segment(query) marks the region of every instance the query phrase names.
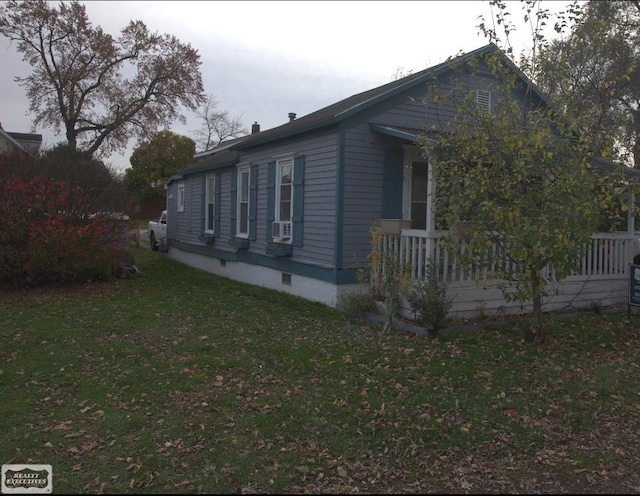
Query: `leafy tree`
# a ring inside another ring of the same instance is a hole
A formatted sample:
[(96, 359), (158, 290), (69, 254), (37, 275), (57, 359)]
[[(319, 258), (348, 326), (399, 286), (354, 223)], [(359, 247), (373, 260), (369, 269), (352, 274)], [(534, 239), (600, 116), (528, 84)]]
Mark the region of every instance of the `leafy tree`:
[(122, 175), (99, 160), (92, 157), (89, 153), (74, 149), (67, 143), (61, 143), (48, 150), (45, 150), (38, 164), (39, 170), (30, 174), (46, 178), (62, 180), (75, 187), (81, 188), (83, 195), (77, 198), (74, 204), (76, 209), (82, 214), (94, 214), (99, 212), (120, 213), (131, 215), (133, 211), (132, 195), (128, 193)]
[(248, 134), (248, 130), (242, 125), (240, 118), (231, 118), (228, 111), (217, 111), (218, 104), (215, 96), (210, 94), (206, 96), (202, 105), (196, 113), (197, 117), (202, 121), (202, 125), (200, 129), (194, 132), (198, 148), (204, 151), (217, 146), (225, 140), (231, 138), (236, 138)]
[(624, 1), (588, 1), (583, 9), (576, 5), (573, 10), (575, 23), (567, 39), (556, 40), (541, 49), (539, 56), (539, 63), (533, 75), (538, 84), (550, 95), (565, 114), (585, 116), (584, 131), (593, 136), (593, 143), (607, 155), (625, 161), (640, 169), (640, 66), (637, 61), (640, 56), (640, 3)]
[(125, 171), (125, 182), (129, 190), (137, 193), (141, 201), (165, 198), (164, 185), (171, 175), (186, 167), (192, 162), (195, 149), (195, 142), (188, 137), (179, 135), (167, 130), (158, 132), (150, 141), (142, 142), (134, 151), (130, 159), (131, 167)]
[[(434, 85), (426, 103), (449, 109), (438, 130), (439, 148), (424, 140), (427, 151), (433, 156), (437, 196), (437, 217), (451, 233), (449, 241), (459, 259), (468, 266), (487, 269), (493, 278), (504, 281), (500, 286), (506, 300), (532, 304), (535, 323), (525, 331), (525, 341), (536, 341), (543, 338), (542, 306), (548, 282), (563, 279), (578, 267), (582, 248), (601, 223), (601, 212), (614, 204), (622, 176), (595, 174), (590, 163), (591, 150), (588, 135), (580, 135), (580, 120), (565, 121), (541, 99), (532, 84), (517, 77), (518, 69), (498, 49), (464, 67), (452, 60), (451, 65), (459, 83), (444, 92)], [(478, 105), (476, 87), (491, 92), (491, 111)], [(478, 71), (492, 74), (493, 78), (477, 77)]]
[(47, 150), (43, 150), (40, 157), (21, 157), (17, 155), (4, 159), (0, 168), (0, 178), (16, 177), (24, 181), (37, 177), (47, 181), (62, 181), (71, 187), (78, 188), (82, 191), (82, 195), (76, 195), (73, 202), (66, 206), (79, 217), (95, 214), (100, 212), (121, 213), (132, 214), (131, 194), (127, 192), (122, 176), (99, 160), (92, 157), (88, 152), (84, 152), (74, 149), (68, 143), (61, 143)]
[(116, 39), (90, 23), (84, 6), (76, 0), (54, 4), (41, 0), (19, 2), (11, 0), (0, 7), (0, 34), (17, 43), (17, 49), (34, 71), (28, 77), (15, 79), (26, 89), (34, 124), (51, 127), (58, 132), (62, 129), (70, 146), (93, 154), (97, 151), (106, 154), (125, 148), (131, 137), (147, 138), (161, 126), (170, 124), (174, 119), (185, 120), (180, 113), (180, 105), (194, 111), (202, 101), (202, 86), (199, 54), (188, 44), (181, 43), (174, 35), (151, 33), (142, 21), (131, 21)]

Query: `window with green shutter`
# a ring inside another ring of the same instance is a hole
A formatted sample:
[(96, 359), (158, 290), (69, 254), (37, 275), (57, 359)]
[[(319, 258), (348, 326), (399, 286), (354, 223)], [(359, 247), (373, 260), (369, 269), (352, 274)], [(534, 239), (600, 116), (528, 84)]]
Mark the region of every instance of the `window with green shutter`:
[(249, 188), (250, 170), (248, 166), (238, 168), (237, 179), (238, 183), (237, 188), (237, 203), (236, 212), (237, 216), (236, 235), (238, 237), (248, 237), (249, 233), (249, 206), (250, 201)]
[(281, 158), (268, 165), (267, 184), (267, 199), (269, 203), (267, 214), (267, 225), (271, 227), (267, 240), (279, 243), (293, 244), (298, 246), (302, 245), (304, 196), (304, 156), (292, 157)]
[(206, 176), (205, 189), (205, 227), (204, 232), (211, 234), (215, 232), (216, 204), (216, 178), (214, 174), (210, 174)]

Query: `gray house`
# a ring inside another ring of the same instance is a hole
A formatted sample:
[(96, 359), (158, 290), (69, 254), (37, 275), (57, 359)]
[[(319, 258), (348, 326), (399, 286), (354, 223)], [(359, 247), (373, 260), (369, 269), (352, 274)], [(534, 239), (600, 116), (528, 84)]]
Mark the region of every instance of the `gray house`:
[[(444, 63), (348, 98), (298, 119), (293, 113), (286, 124), (261, 132), (255, 124), (251, 135), (230, 141), (197, 156), (198, 162), (169, 179), (167, 186), (168, 234), (169, 256), (186, 264), (233, 279), (291, 293), (332, 306), (339, 305), (340, 295), (356, 287), (356, 270), (366, 262), (371, 249), (370, 224), (377, 219), (385, 219), (389, 234), (401, 235), (401, 259), (413, 266), (412, 278), (424, 277), (423, 267), (427, 258), (447, 256), (437, 242), (443, 234), (435, 231), (432, 204), (434, 191), (429, 159), (425, 159), (417, 140), (423, 130), (440, 127), (446, 108), (423, 101), (429, 81), (448, 86), (455, 74), (449, 63)], [(486, 286), (481, 289), (450, 263), (452, 288), (458, 294), (452, 311), (460, 315), (494, 311), (505, 306), (500, 290)], [(477, 103), (490, 112), (492, 73), (481, 70), (484, 55), (501, 51), (492, 44), (458, 57), (461, 64), (479, 60), (479, 66), (464, 75), (477, 89)], [(630, 233), (618, 233), (615, 277), (622, 280), (620, 291), (611, 293), (612, 283), (608, 274), (598, 274), (613, 302), (621, 297), (624, 286), (623, 274), (631, 251)], [(521, 79), (526, 77), (502, 54)], [(574, 288), (566, 299), (577, 302)], [(534, 91), (533, 97), (544, 103), (544, 96)], [(589, 271), (597, 270), (598, 264), (588, 263)], [(607, 271), (615, 264), (607, 262)]]
[(0, 153), (10, 153), (14, 152), (25, 153), (36, 155), (39, 151), (42, 140), (42, 134), (8, 132), (5, 131), (0, 123)]

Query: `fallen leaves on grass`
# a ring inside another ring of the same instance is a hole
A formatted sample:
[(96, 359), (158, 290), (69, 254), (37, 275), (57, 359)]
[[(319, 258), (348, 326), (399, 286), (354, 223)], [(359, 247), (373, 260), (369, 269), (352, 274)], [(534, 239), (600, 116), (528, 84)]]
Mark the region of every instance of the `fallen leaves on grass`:
[[(17, 395), (27, 389), (46, 392), (26, 398), (24, 407), (0, 402), (1, 417), (20, 415), (24, 428), (6, 428), (0, 450), (3, 460), (16, 460), (28, 451), (34, 458), (55, 460), (58, 489), (69, 492), (285, 492), (289, 493), (556, 492), (630, 491), (640, 486), (638, 446), (640, 411), (640, 345), (636, 326), (616, 317), (568, 321), (552, 331), (545, 347), (520, 347), (518, 330), (484, 331), (463, 336), (425, 339), (349, 322), (328, 309), (191, 271), (185, 279), (182, 268), (154, 285), (153, 270), (144, 270), (148, 277), (118, 283), (120, 291), (97, 290), (89, 296), (40, 298), (37, 309), (26, 304), (8, 315), (16, 330), (6, 338), (12, 344), (1, 352), (6, 395)], [(173, 268), (167, 261), (153, 259), (166, 270)], [(151, 307), (161, 298), (164, 308)]]

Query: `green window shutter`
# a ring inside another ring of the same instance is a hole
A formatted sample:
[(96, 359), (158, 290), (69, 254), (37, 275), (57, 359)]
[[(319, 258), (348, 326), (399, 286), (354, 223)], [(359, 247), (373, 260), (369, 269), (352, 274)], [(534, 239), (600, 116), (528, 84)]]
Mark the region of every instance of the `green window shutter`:
[(293, 184), (293, 201), (292, 232), (292, 243), (296, 246), (301, 246), (303, 240), (304, 198), (304, 167), (305, 157), (301, 156), (294, 159)]
[(251, 165), (250, 171), (249, 210), (249, 240), (256, 240), (257, 214), (257, 193), (258, 171), (257, 165)]
[(272, 229), (272, 224), (275, 218), (275, 189), (276, 167), (276, 162), (271, 162), (267, 164), (267, 198), (266, 221), (266, 238), (267, 242), (273, 242)]
[(383, 175), (382, 218), (402, 218), (403, 175), (403, 167), (404, 153), (402, 149), (386, 148), (384, 152)]
[(214, 173), (215, 181), (215, 203), (214, 210), (215, 208), (214, 216), (214, 231), (216, 235), (220, 235), (220, 217), (221, 195), (221, 184), (220, 186), (221, 178), (221, 173)]
[(237, 169), (233, 168), (231, 172), (230, 177), (231, 182), (230, 189), (231, 194), (230, 225), (230, 234), (232, 238), (236, 236), (237, 216)]
[(203, 233), (205, 229), (205, 212), (207, 199), (206, 195), (207, 181), (207, 175), (205, 174), (202, 178), (201, 204), (200, 227), (200, 233)]

